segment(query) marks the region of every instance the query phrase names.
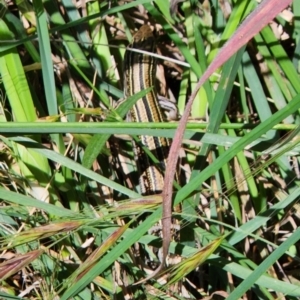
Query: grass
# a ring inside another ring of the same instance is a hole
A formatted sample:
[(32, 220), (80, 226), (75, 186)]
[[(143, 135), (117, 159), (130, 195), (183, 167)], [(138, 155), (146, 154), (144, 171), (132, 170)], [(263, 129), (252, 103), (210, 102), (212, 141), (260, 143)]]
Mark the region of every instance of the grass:
[[(299, 111), (300, 107), (299, 60), (299, 9), (296, 4), (279, 16), (271, 26), (267, 26), (229, 60), (200, 90), (194, 102), (191, 117), (184, 136), (184, 147), (187, 155), (186, 174), (190, 177), (187, 183), (174, 192), (174, 238), (171, 244), (168, 266), (160, 277), (136, 285), (160, 265), (162, 195), (142, 196), (139, 190), (131, 142), (115, 135), (153, 135), (173, 138), (177, 123), (135, 124), (123, 120), (128, 110), (145, 91), (127, 100), (123, 105), (114, 110), (114, 103), (122, 97), (123, 58), (126, 46), (142, 23), (150, 23), (156, 30), (158, 49), (165, 59), (159, 63), (165, 67), (159, 69), (160, 93), (175, 98), (181, 115), (184, 111), (185, 103), (199, 79), (222, 46), (256, 5), (255, 1), (225, 1), (229, 6), (219, 6), (220, 1), (186, 1), (178, 5), (179, 11), (172, 17), (166, 1), (139, 0), (119, 5), (116, 1), (89, 2), (75, 6), (71, 0), (1, 3), (0, 36), (1, 142), (0, 233), (1, 237), (0, 298), (7, 299), (284, 299), (296, 299), (300, 297), (299, 276), (299, 170)], [(289, 22), (288, 15), (294, 16), (294, 22)], [(178, 60), (176, 64), (167, 58)]]

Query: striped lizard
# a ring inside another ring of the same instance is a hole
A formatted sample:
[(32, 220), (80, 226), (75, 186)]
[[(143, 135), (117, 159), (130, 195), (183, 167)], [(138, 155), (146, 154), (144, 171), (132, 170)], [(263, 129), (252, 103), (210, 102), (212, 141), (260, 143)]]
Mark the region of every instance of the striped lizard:
[[(131, 49), (141, 50), (149, 52), (156, 52), (155, 40), (151, 29), (148, 25), (144, 25), (134, 34), (133, 41), (128, 47), (125, 53), (124, 64), (125, 75), (124, 76), (124, 90), (125, 98), (129, 97), (149, 87), (153, 87), (153, 89), (143, 97), (137, 101), (130, 111), (128, 116), (130, 121), (137, 122), (163, 122), (165, 118), (164, 113), (160, 105), (155, 88), (156, 68), (156, 58), (148, 54), (131, 51)], [(147, 136), (142, 135), (140, 138), (142, 144), (149, 149), (159, 162), (158, 166), (153, 162), (149, 158), (138, 144), (134, 141), (134, 151), (139, 174), (139, 183), (142, 195), (151, 195), (161, 193), (164, 185), (164, 172), (166, 168), (166, 162), (169, 152), (170, 143), (169, 139), (163, 137)]]

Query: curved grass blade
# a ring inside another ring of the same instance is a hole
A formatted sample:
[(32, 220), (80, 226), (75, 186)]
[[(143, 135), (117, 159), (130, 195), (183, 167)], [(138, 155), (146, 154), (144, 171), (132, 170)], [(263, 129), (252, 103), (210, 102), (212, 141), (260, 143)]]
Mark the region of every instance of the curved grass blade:
[(189, 117), (193, 102), (200, 88), (209, 78), (216, 69), (218, 68), (253, 37), (258, 32), (272, 20), (280, 12), (292, 2), (291, 0), (265, 0), (249, 15), (227, 43), (225, 43), (216, 57), (199, 81), (188, 102), (184, 113), (180, 121), (179, 126), (175, 134), (170, 150), (170, 154), (165, 175), (165, 183), (163, 191), (163, 196), (164, 202), (162, 224), (163, 222), (163, 234), (164, 238), (163, 253), (163, 262), (166, 258), (171, 238), (171, 234), (169, 230), (171, 226), (172, 206), (172, 198), (173, 180), (175, 175), (177, 163), (179, 155), (179, 150), (181, 146), (185, 128)]

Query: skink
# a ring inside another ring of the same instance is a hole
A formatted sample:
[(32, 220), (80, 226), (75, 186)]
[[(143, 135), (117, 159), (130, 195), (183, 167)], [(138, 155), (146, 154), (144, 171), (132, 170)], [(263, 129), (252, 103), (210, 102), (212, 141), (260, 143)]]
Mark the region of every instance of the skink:
[[(163, 112), (160, 106), (155, 88), (156, 66), (156, 59), (153, 57), (144, 53), (139, 53), (131, 51), (132, 48), (151, 52), (156, 52), (155, 40), (151, 29), (148, 25), (144, 25), (134, 34), (133, 41), (129, 46), (125, 53), (124, 66), (125, 73), (124, 82), (124, 91), (125, 97), (131, 96), (147, 88), (152, 87), (153, 89), (142, 98), (138, 100), (129, 113), (130, 120), (134, 122), (164, 122), (164, 117)], [(141, 189), (141, 194), (146, 195), (157, 194), (162, 192), (164, 184), (164, 178), (163, 173), (165, 169), (170, 145), (170, 141), (166, 138), (151, 136), (140, 136), (141, 143), (150, 150), (159, 162), (159, 165), (155, 165), (144, 152), (142, 148), (138, 144), (134, 142), (134, 149), (139, 175), (139, 182)]]

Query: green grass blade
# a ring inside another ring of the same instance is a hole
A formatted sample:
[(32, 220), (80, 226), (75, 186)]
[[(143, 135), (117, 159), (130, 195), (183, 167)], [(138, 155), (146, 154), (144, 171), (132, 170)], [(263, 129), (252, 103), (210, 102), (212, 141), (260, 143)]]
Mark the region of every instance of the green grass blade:
[(43, 79), (45, 90), (45, 92), (48, 109), (49, 114), (53, 115), (57, 114), (57, 109), (56, 90), (53, 70), (53, 66), (51, 54), (50, 40), (47, 19), (46, 13), (42, 4), (42, 0), (36, 0), (33, 2), (36, 15), (39, 46), (40, 53), (41, 57), (42, 69)]
[(33, 198), (28, 196), (24, 196), (24, 195), (6, 190), (4, 188), (0, 188), (0, 197), (8, 202), (20, 205), (22, 206), (36, 208), (41, 209), (54, 216), (61, 217), (65, 217), (70, 216), (72, 215), (72, 211), (62, 207), (58, 207)]
[(132, 198), (136, 198), (140, 196), (140, 195), (102, 176), (88, 169), (68, 158), (60, 154), (48, 149), (41, 147), (36, 143), (28, 139), (24, 138), (23, 139), (19, 138), (19, 143), (22, 139), (22, 144), (33, 151), (38, 153), (47, 158), (63, 165), (68, 168), (85, 176), (90, 179), (98, 182), (122, 193)]
[[(292, 234), (289, 238), (285, 241), (265, 259), (245, 280), (237, 287), (235, 289), (229, 296), (226, 300), (235, 300), (239, 298), (251, 288), (257, 280), (259, 278), (266, 272), (267, 272), (270, 267), (293, 245), (297, 243), (300, 238), (300, 228), (298, 228)], [(288, 291), (284, 291), (285, 294)]]

